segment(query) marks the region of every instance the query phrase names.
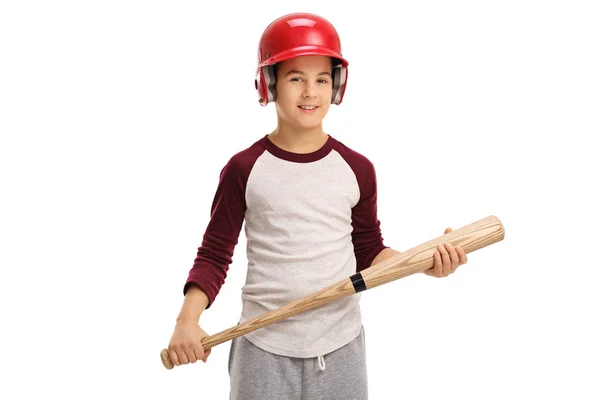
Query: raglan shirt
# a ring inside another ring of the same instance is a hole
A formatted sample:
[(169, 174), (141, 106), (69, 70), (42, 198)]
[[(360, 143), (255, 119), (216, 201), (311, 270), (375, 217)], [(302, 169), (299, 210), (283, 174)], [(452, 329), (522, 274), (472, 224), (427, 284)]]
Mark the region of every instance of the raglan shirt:
[[(329, 135), (325, 144), (313, 153), (292, 153), (278, 147), (265, 135), (249, 147), (231, 157), (222, 170), (211, 209), (211, 216), (196, 257), (184, 287), (184, 295), (191, 284), (196, 284), (205, 292), (211, 306), (225, 280), (242, 227), (245, 227), (247, 262), (246, 281), (242, 288), (242, 308), (240, 324), (341, 281), (370, 266), (375, 257), (385, 248), (377, 215), (377, 188), (375, 168), (368, 159)], [(359, 302), (360, 292), (271, 324), (246, 334), (246, 338), (263, 350), (285, 356), (307, 358), (326, 354), (343, 346), (359, 335), (362, 324)]]

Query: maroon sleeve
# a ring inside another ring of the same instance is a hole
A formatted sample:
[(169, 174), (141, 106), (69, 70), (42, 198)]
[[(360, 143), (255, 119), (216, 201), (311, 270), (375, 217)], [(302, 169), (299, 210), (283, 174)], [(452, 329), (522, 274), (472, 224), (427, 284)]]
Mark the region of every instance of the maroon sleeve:
[(377, 181), (375, 168), (371, 161), (364, 156), (346, 147), (340, 143), (339, 152), (346, 161), (353, 171), (356, 177), (360, 192), (359, 202), (352, 208), (352, 239), (354, 246), (357, 265), (357, 273), (371, 266), (372, 262), (379, 253), (388, 246), (384, 245), (377, 212)]
[(234, 249), (237, 244), (244, 219), (246, 208), (245, 196), (246, 184), (250, 171), (258, 155), (256, 145), (233, 156), (221, 171), (217, 188), (211, 208), (211, 215), (200, 247), (183, 289), (184, 296), (192, 283), (196, 285), (205, 292), (209, 300), (208, 309), (213, 303), (225, 280), (229, 266), (232, 262)]

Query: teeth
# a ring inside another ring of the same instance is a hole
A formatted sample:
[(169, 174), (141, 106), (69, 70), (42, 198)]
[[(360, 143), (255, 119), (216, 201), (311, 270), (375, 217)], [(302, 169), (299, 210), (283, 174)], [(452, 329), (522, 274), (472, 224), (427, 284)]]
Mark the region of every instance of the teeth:
[(316, 106), (299, 106), (300, 108), (308, 110), (311, 110), (316, 108)]

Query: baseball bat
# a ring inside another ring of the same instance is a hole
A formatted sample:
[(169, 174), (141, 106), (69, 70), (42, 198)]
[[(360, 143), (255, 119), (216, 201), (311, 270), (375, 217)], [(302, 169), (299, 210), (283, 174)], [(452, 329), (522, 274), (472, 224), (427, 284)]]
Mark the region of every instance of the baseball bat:
[[(500, 241), (504, 239), (504, 227), (498, 218), (492, 215), (438, 237), (371, 266), (352, 276), (293, 302), (210, 336), (205, 337), (201, 343), (205, 350), (281, 320), (318, 307), (331, 302), (396, 280), (434, 267), (434, 255), (439, 244), (450, 243), (454, 246), (461, 246), (467, 254)], [(160, 354), (163, 365), (168, 369), (172, 369), (174, 365), (169, 357), (167, 349), (163, 349)]]

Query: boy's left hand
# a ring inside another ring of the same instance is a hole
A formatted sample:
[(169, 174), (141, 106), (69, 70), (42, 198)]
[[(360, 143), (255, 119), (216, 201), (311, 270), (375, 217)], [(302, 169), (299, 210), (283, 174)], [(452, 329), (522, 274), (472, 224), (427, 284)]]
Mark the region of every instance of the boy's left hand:
[[(445, 243), (445, 245), (438, 245), (438, 250), (434, 255), (434, 266), (422, 272), (427, 275), (440, 278), (448, 276), (456, 270), (459, 265), (464, 265), (467, 261), (466, 253), (465, 253), (461, 246), (454, 247), (449, 243)], [(445, 230), (444, 235), (452, 231), (450, 227)]]

